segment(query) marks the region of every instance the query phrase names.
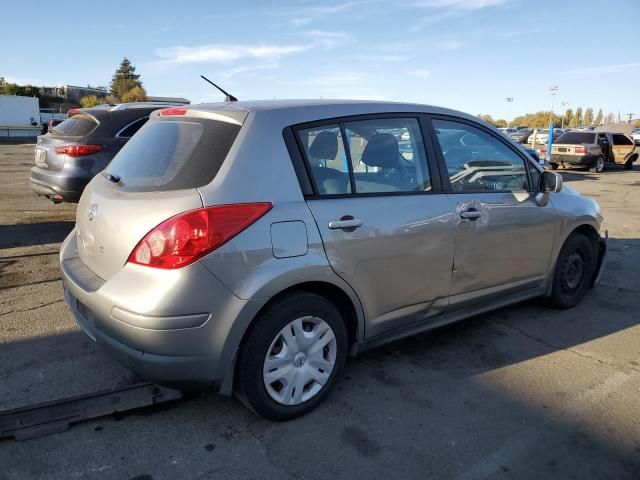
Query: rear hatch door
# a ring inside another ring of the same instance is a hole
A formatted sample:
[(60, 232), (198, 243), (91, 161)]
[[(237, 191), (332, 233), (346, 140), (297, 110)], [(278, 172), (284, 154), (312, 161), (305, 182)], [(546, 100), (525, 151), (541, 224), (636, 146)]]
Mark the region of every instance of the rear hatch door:
[(105, 171), (96, 176), (86, 188), (78, 204), (76, 220), (76, 231), (79, 256), (92, 271), (104, 280), (108, 280), (124, 266), (130, 254), (141, 239), (158, 224), (179, 213), (204, 206), (197, 188), (206, 185), (214, 178), (227, 155), (241, 127), (238, 122), (229, 122), (193, 117), (156, 117), (151, 120), (124, 146)]

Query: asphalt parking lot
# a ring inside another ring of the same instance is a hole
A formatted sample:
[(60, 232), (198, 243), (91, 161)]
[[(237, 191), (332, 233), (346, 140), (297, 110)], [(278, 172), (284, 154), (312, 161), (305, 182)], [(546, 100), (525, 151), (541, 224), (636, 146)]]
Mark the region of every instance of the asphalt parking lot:
[[(575, 310), (551, 311), (535, 301), (521, 304), (390, 345), (350, 360), (340, 385), (325, 404), (306, 417), (280, 425), (253, 416), (234, 399), (206, 393), (178, 402), (76, 424), (67, 432), (23, 442), (0, 440), (0, 479), (49, 478), (160, 479), (179, 478), (458, 478), (640, 478), (640, 214), (640, 166), (631, 171), (615, 168), (598, 175), (580, 171), (562, 172), (567, 184), (599, 201), (610, 237), (608, 265), (601, 282)], [(74, 205), (54, 205), (29, 193), (28, 176), (34, 145), (0, 145), (0, 410), (124, 385), (136, 381), (135, 376), (93, 346), (75, 325), (63, 301), (57, 258), (58, 245), (73, 227)]]

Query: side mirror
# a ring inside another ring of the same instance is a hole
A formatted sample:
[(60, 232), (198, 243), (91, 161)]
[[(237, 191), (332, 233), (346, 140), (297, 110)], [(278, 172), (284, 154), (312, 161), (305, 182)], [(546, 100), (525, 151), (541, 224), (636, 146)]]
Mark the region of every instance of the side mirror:
[(563, 182), (561, 175), (557, 173), (545, 170), (542, 174), (541, 183), (541, 191), (544, 193), (554, 192), (559, 192), (562, 190)]

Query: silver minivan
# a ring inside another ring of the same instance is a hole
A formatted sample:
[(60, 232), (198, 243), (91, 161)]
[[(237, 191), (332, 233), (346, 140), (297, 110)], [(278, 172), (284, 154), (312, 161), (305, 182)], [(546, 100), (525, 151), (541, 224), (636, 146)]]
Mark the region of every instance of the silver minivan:
[(154, 112), (145, 126), (124, 146), (107, 168), (90, 182), (79, 201), (75, 229), (63, 243), (60, 256), (66, 299), (81, 329), (123, 363), (146, 378), (177, 388), (212, 388), (225, 395), (235, 391), (247, 406), (266, 418), (283, 421), (307, 413), (323, 400), (340, 377), (346, 358), (376, 346), (496, 308), (535, 297), (545, 297), (551, 306), (568, 309), (579, 302), (598, 278), (607, 245), (599, 232), (602, 219), (597, 203), (562, 185), (561, 176), (543, 169), (505, 135), (475, 117), (447, 109), (414, 104), (321, 100), (239, 102), (167, 108)]

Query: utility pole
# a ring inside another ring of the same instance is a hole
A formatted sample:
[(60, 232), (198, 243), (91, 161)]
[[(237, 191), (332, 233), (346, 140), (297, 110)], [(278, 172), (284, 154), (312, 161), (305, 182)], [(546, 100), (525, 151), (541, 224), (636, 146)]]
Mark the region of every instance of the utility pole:
[(549, 87), (549, 93), (551, 97), (551, 112), (553, 118), (554, 110), (554, 99), (557, 94), (559, 87), (556, 85)]
[(629, 118), (627, 123), (631, 123), (631, 122), (633, 115), (636, 115), (633, 113), (628, 113), (626, 114)]
[(510, 105), (514, 100), (514, 98), (512, 97), (506, 97), (505, 99), (507, 103), (507, 129), (510, 125)]
[[(570, 102), (566, 101), (562, 101), (561, 103), (564, 109), (569, 106)], [(566, 111), (562, 113), (562, 119), (561, 128), (564, 128), (564, 124)]]

